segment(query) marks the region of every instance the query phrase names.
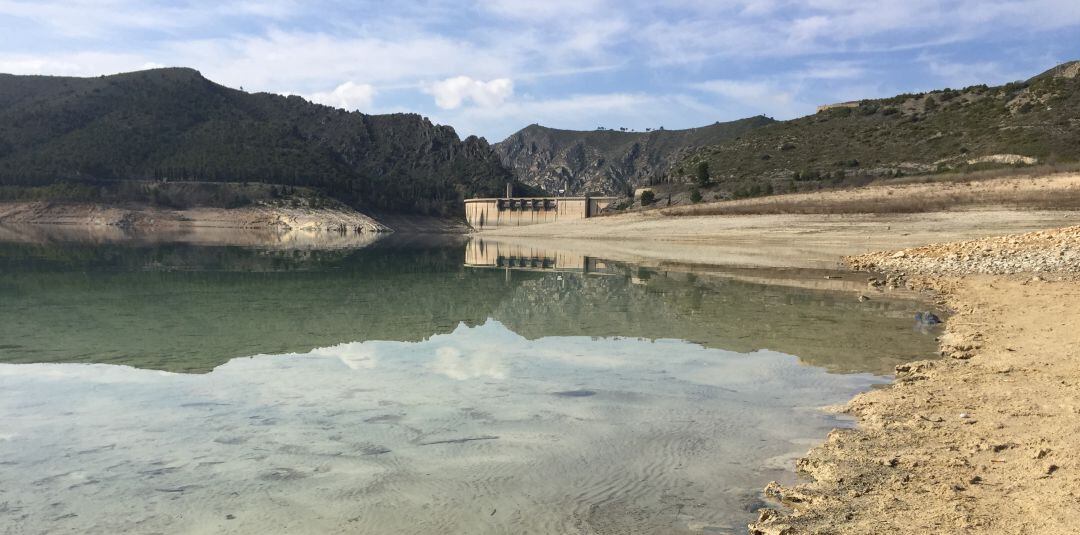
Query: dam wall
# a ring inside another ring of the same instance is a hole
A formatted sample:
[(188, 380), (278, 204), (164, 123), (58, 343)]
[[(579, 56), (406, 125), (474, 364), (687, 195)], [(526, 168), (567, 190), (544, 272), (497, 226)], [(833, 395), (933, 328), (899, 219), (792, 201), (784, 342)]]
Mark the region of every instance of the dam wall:
[(524, 198), (492, 198), (470, 199), (465, 201), (467, 223), (475, 229), (480, 230), (511, 226), (529, 225), (588, 218), (595, 215), (616, 201), (616, 197), (528, 197)]

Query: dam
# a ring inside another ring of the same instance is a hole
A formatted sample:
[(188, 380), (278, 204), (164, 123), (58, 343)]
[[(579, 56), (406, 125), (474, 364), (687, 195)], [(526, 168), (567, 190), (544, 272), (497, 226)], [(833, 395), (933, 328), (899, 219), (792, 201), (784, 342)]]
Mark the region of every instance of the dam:
[(616, 201), (617, 197), (514, 197), (509, 196), (501, 198), (481, 198), (465, 200), (466, 220), (471, 227), (478, 230), (510, 226), (529, 225), (593, 217)]

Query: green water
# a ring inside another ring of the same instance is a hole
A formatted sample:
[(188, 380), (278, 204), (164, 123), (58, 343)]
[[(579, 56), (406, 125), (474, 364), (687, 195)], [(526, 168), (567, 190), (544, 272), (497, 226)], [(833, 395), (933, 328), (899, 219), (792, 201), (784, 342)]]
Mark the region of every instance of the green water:
[(710, 347), (745, 352), (766, 348), (798, 356), (808, 363), (838, 371), (891, 372), (893, 365), (933, 351), (933, 339), (913, 332), (911, 318), (922, 305), (913, 301), (877, 299), (862, 304), (846, 294), (747, 283), (717, 278), (616, 266), (606, 275), (519, 271), (465, 267), (460, 245), (390, 240), (360, 250), (298, 251), (180, 245), (0, 244), (0, 362), (97, 362), (181, 372), (207, 372), (232, 358), (257, 354), (302, 351), (347, 341), (382, 340), (417, 341), (452, 330), (460, 321), (475, 326), (492, 317), (527, 338), (577, 335), (683, 339)]
[(486, 533), (740, 533), (760, 504), (759, 491), (770, 479), (792, 480), (791, 459), (843, 422), (818, 410), (878, 384), (896, 363), (933, 354), (933, 333), (914, 329), (912, 317), (924, 304), (879, 298), (863, 304), (846, 294), (746, 283), (711, 276), (666, 272), (607, 262), (601, 273), (491, 269), (466, 266), (461, 242), (390, 238), (361, 249), (294, 250), (137, 243), (0, 244), (0, 525), (8, 533), (227, 532)]

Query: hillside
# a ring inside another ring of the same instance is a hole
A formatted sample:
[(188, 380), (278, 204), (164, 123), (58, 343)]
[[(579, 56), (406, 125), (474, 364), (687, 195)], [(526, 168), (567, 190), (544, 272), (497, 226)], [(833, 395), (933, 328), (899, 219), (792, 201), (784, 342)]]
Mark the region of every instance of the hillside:
[(812, 190), (831, 185), (856, 185), (875, 179), (899, 176), (1042, 163), (1076, 162), (1080, 157), (1080, 62), (1068, 62), (1026, 81), (992, 87), (982, 85), (825, 106), (816, 114), (792, 120), (775, 123), (685, 154), (673, 167), (672, 182), (694, 182), (702, 165), (706, 166), (714, 188), (706, 198), (746, 197), (776, 192)]
[(626, 132), (611, 130), (583, 131), (559, 130), (532, 124), (493, 146), (503, 162), (523, 182), (553, 193), (566, 188), (568, 194), (598, 193), (623, 194), (635, 187), (650, 184), (661, 179), (668, 173), (672, 163), (689, 149), (720, 143), (772, 122), (769, 118), (761, 116), (685, 130), (658, 130), (647, 132)]
[[(434, 214), (460, 213), (463, 197), (500, 193), (511, 176), (485, 141), (472, 136), (462, 141), (451, 127), (436, 125), (416, 114), (367, 115), (310, 103), (300, 97), (260, 93), (252, 94), (214, 84), (192, 69), (168, 68), (90, 78), (0, 75), (0, 198), (78, 197), (92, 202), (96, 197), (125, 200), (153, 199), (154, 184), (165, 182), (261, 183), (299, 187), (365, 210)], [(243, 204), (249, 200), (236, 192), (220, 204)]]

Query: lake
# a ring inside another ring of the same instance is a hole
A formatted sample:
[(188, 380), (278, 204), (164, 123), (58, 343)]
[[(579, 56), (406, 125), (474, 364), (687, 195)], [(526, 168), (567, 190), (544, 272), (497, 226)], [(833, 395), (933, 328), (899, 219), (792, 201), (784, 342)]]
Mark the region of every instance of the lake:
[(856, 294), (678, 269), (651, 268), (557, 251), (509, 249), (464, 240), (392, 236), (361, 247), (307, 248), (232, 246), (137, 240), (0, 242), (0, 533), (265, 533), (269, 532), (442, 533), (742, 533), (762, 503), (760, 490), (771, 480), (794, 481), (793, 460), (847, 421), (821, 409), (887, 381), (894, 364), (933, 355), (935, 332), (916, 328), (913, 316), (927, 305), (911, 300), (876, 298), (860, 303)]

